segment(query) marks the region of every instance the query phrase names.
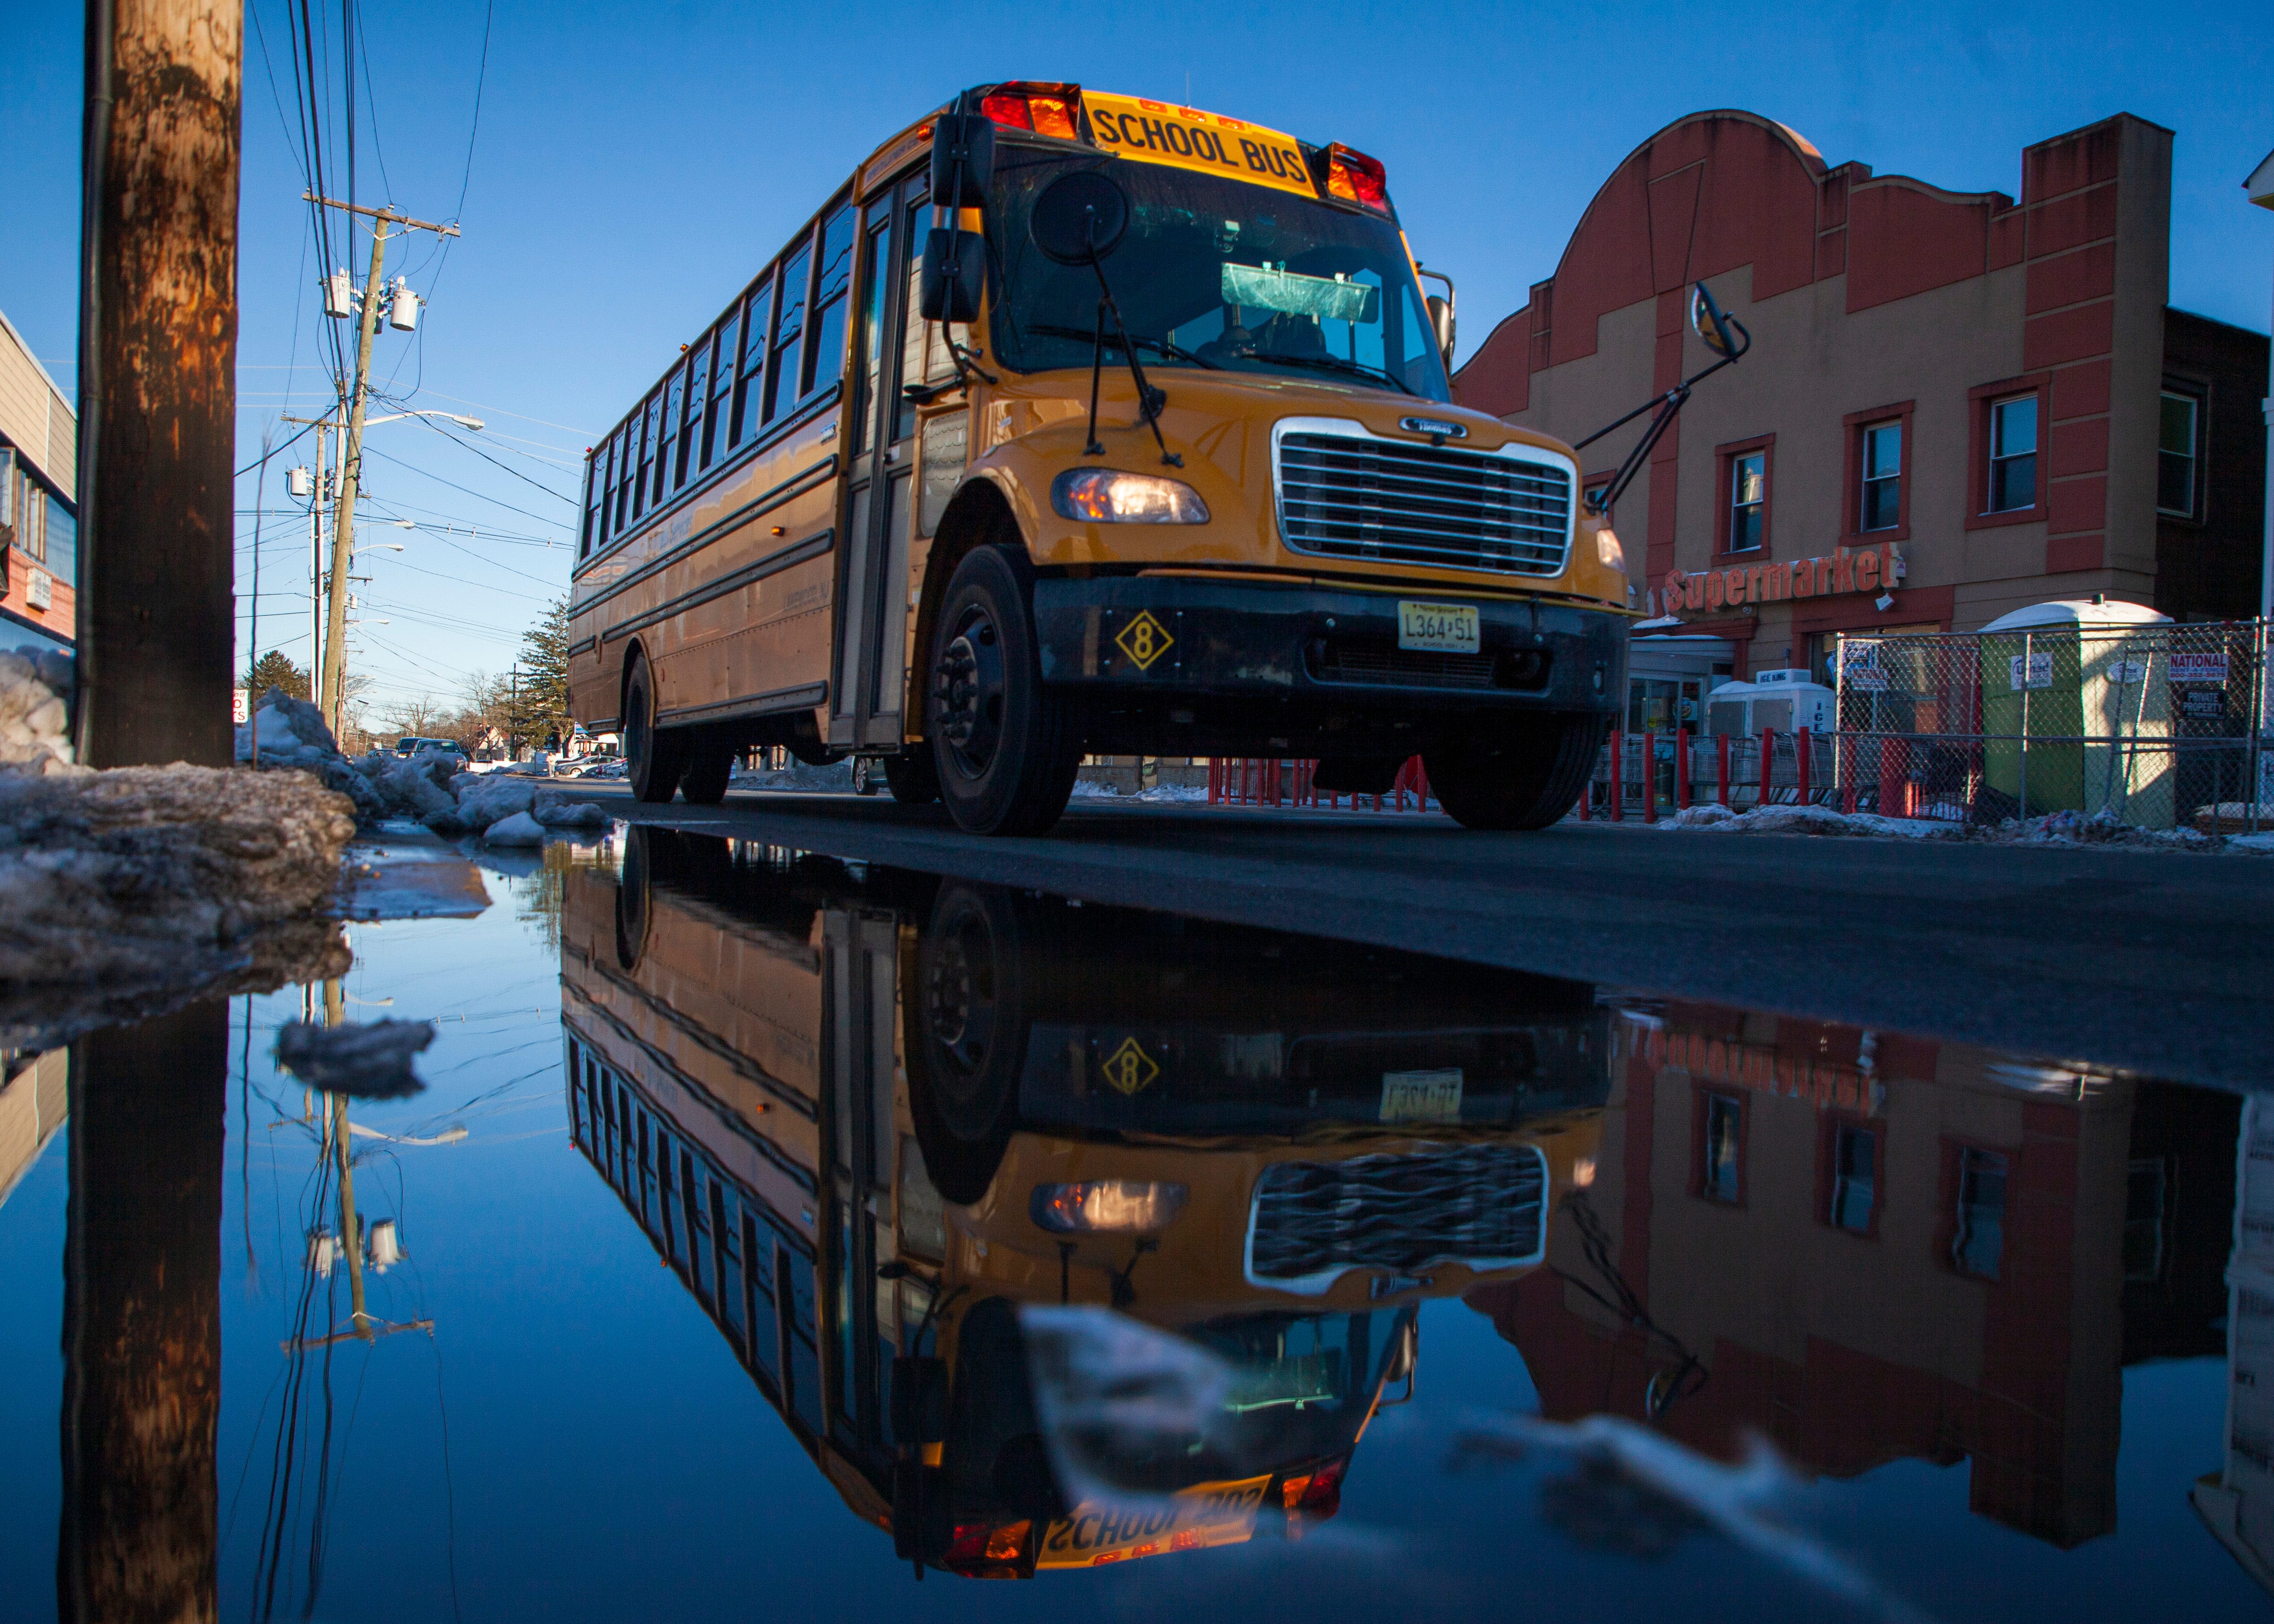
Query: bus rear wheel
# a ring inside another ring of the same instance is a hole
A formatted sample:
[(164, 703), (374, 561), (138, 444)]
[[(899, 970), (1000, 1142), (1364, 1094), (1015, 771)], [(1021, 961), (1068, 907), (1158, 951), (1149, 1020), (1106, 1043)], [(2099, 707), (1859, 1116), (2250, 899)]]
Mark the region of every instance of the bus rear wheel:
[(682, 779), (681, 793), (689, 805), (719, 805), (729, 785), (735, 756), (729, 748), (713, 748), (692, 752)]
[(928, 735), (939, 793), (955, 823), (968, 832), (990, 835), (1039, 835), (1057, 822), (1071, 794), (1081, 755), (1065, 701), (1042, 682), (1026, 584), (1007, 551), (984, 545), (966, 555), (951, 577), (937, 620), (927, 666)]
[(1426, 749), (1423, 756), (1430, 786), (1449, 815), (1469, 830), (1537, 831), (1555, 823), (1568, 813), (1585, 790), (1611, 718), (1601, 714), (1551, 712), (1518, 718), (1495, 736), (1458, 739)]
[(636, 653), (626, 681), (622, 727), (628, 780), (637, 800), (646, 803), (669, 802), (688, 767), (683, 741), (675, 733), (656, 725), (653, 680), (644, 655)]

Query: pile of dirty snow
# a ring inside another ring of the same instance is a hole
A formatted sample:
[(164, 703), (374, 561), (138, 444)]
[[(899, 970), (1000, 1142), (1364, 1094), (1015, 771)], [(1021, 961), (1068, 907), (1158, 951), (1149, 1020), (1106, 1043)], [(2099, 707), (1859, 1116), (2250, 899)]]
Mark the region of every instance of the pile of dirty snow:
[(73, 687), (71, 656), (25, 644), (12, 653), (0, 653), (0, 767), (45, 773), (69, 771), (75, 761), (69, 737), (68, 698)]
[(1893, 837), (1919, 839), (1955, 839), (1966, 837), (1961, 825), (1919, 820), (1898, 819), (1864, 813), (1845, 814), (1820, 805), (1762, 805), (1741, 814), (1714, 803), (1690, 807), (1660, 819), (1656, 826), (1664, 829), (1698, 829), (1736, 833)]
[[(772, 790), (806, 793), (851, 792), (853, 788), (853, 769), (850, 758), (823, 765), (811, 764), (793, 759), (787, 767), (750, 770), (738, 760), (730, 774), (730, 785), (737, 790)], [(882, 788), (882, 774), (879, 769), (877, 781)]]
[(2192, 829), (2154, 830), (2125, 824), (2106, 809), (2089, 816), (2071, 809), (1984, 825), (1892, 817), (1867, 813), (1845, 814), (1824, 806), (1769, 804), (1740, 814), (1718, 805), (1696, 805), (1659, 819), (1655, 827), (1730, 832), (1875, 837), (2000, 845), (2072, 846), (2096, 846), (2142, 850), (2274, 853), (2274, 836), (2220, 838)]
[(1159, 784), (1138, 792), (1125, 793), (1111, 784), (1078, 780), (1072, 793), (1075, 798), (1110, 800), (1127, 803), (1163, 804), (1186, 804), (1207, 801), (1208, 792), (1205, 786)]
[(347, 960), (324, 907), (338, 880), (342, 851), (356, 828), (350, 800), (297, 774), (253, 774), (177, 764), (44, 776), (0, 771), (0, 1047), (31, 1034), (50, 1046), (57, 1033), (168, 1006), (194, 994), (247, 989), (247, 978), (273, 986), (303, 970), (337, 974)]
[(274, 686), (266, 692), (251, 722), (236, 727), (234, 759), (242, 763), (256, 764), (264, 771), (296, 771), (310, 774), (327, 788), (349, 798), (358, 823), (373, 823), (390, 815), (388, 804), (366, 773), (361, 772), (341, 753), (318, 705), (293, 698)]

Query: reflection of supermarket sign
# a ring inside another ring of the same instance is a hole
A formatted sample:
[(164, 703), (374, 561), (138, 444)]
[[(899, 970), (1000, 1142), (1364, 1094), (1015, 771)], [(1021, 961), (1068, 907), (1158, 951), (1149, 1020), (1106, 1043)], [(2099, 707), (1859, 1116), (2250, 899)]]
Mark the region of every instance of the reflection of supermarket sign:
[(1841, 549), (1832, 555), (1781, 562), (1760, 562), (1698, 572), (1668, 571), (1661, 582), (1665, 612), (1735, 609), (1759, 604), (1826, 596), (1880, 593), (1898, 584), (1905, 574), (1903, 557), (1892, 543), (1861, 550)]
[(2227, 680), (2228, 661), (2225, 650), (2207, 651), (2175, 651), (2169, 657), (2170, 682), (2175, 685), (2196, 684), (2224, 687)]

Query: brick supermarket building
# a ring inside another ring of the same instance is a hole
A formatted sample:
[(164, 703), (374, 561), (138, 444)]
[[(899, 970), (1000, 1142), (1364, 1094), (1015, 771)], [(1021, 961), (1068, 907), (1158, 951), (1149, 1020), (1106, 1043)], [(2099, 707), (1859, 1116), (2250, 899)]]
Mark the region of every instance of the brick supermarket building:
[[(1832, 167), (1795, 132), (1748, 112), (1713, 111), (1684, 117), (1640, 146), (1596, 193), (1550, 279), (1495, 329), (1455, 380), (1461, 402), (1569, 440), (1579, 440), (1712, 359), (1686, 326), (1687, 288), (1701, 278), (1754, 335), (1751, 354), (1701, 386), (1613, 515), (1649, 609), (1732, 643), (1735, 673), (1804, 665), (1826, 671), (1834, 634), (1870, 630), (1971, 630), (2023, 604), (2104, 592), (2192, 620), (2255, 613), (2263, 482), (2267, 338), (2167, 305), (2172, 132), (2127, 115), (2023, 149), (2022, 196), (1954, 192), (1853, 162)], [(1590, 485), (1600, 485), (1638, 439), (1640, 422), (1580, 453)]]

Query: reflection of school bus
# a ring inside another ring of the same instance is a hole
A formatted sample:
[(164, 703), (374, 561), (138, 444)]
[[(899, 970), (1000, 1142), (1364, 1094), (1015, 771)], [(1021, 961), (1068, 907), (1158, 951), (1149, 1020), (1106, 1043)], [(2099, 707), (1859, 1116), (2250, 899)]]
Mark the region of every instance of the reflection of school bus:
[(591, 731), (622, 730), (633, 787), (645, 800), (718, 801), (738, 751), (783, 745), (812, 760), (879, 757), (902, 800), (943, 799), (967, 830), (1033, 831), (1058, 816), (1081, 752), (1318, 756), (1321, 786), (1385, 789), (1398, 762), (1419, 751), (1448, 810), (1474, 826), (1540, 827), (1571, 805), (1625, 689), (1628, 584), (1619, 541), (1579, 498), (1577, 462), (1556, 442), (1449, 403), (1450, 301), (1427, 297), (1378, 162), (1340, 144), (1313, 145), (1232, 118), (1057, 84), (983, 86), (888, 139), (682, 353), (589, 457), (569, 647), (574, 714)]
[[(972, 1575), (1020, 1575), (1247, 1539), (1265, 1515), (1300, 1523), (1334, 1512), (1351, 1453), (1384, 1393), (1413, 1372), (1419, 1301), (1518, 1274), (1540, 1261), (1549, 1203), (1593, 1151), (1593, 1116), (1608, 1089), (1605, 1022), (1583, 989), (1403, 956), (1044, 899), (635, 830), (621, 886), (591, 869), (572, 875), (562, 934), (571, 1131), (847, 1503), (915, 1560)], [(1104, 1304), (1217, 1357), (1229, 1384), (1210, 1428), (1175, 1449), (1111, 1444), (1102, 1466), (1114, 1495), (1071, 1487), (1039, 1417), (1021, 1305)]]

